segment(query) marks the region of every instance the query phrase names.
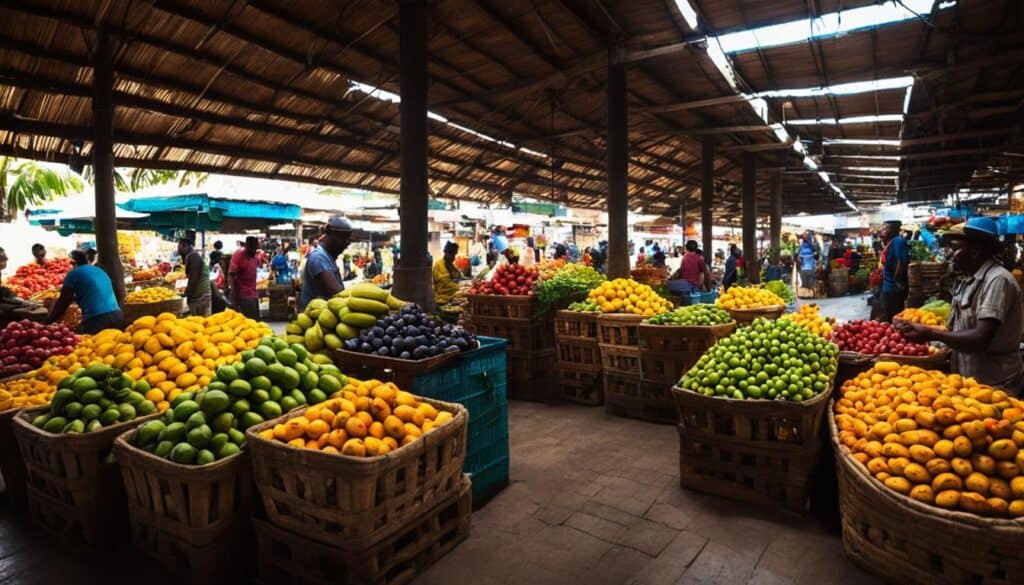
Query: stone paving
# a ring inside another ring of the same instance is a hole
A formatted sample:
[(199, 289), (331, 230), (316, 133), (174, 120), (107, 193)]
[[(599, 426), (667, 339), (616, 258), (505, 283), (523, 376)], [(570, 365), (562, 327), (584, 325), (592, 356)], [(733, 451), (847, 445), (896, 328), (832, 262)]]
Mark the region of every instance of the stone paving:
[(415, 582), (419, 585), (460, 583), (518, 585), (583, 583), (593, 585), (704, 583), (739, 584), (868, 583), (877, 582), (844, 557), (839, 535), (814, 518), (765, 511), (748, 505), (681, 489), (678, 483), (678, 439), (674, 427), (608, 416), (600, 408), (515, 402), (511, 404), (512, 484), (473, 516), (472, 536)]

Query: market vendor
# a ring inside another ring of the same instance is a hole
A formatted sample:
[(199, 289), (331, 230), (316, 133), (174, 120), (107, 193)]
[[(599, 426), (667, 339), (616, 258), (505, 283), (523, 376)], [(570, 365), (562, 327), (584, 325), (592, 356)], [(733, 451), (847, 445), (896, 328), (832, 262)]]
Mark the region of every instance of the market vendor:
[(79, 328), (79, 333), (88, 334), (95, 334), (105, 329), (120, 329), (124, 327), (125, 317), (117, 302), (110, 278), (104, 270), (89, 264), (85, 253), (80, 250), (73, 250), (70, 255), (74, 268), (66, 274), (58, 298), (45, 321), (51, 323), (60, 320), (72, 302), (77, 302), (82, 312), (82, 322)]
[(337, 215), (328, 220), (317, 246), (313, 247), (306, 261), (302, 276), (302, 286), (299, 299), (299, 311), (303, 310), (309, 302), (315, 298), (329, 298), (342, 291), (344, 287), (341, 274), (337, 264), (337, 257), (350, 245), (352, 234), (352, 226), (348, 219)]
[(185, 296), (191, 316), (210, 316), (212, 307), (212, 294), (210, 282), (210, 271), (201, 254), (194, 249), (195, 232), (189, 230), (184, 237), (178, 241), (178, 253), (183, 263), (187, 280)]
[(443, 251), (443, 257), (435, 262), (432, 269), (433, 287), (435, 298), (435, 303), (439, 306), (448, 303), (459, 290), (457, 282), (463, 275), (454, 264), (459, 247), (455, 242), (447, 242)]
[(46, 262), (46, 250), (44, 246), (39, 243), (34, 243), (31, 248), (31, 252), (35, 262), (40, 265), (44, 265)]
[(1024, 386), (1024, 368), (1019, 347), (1024, 326), (1020, 288), (1012, 274), (1002, 267), (998, 259), (1000, 248), (996, 222), (986, 216), (969, 219), (962, 229), (953, 231), (945, 236), (953, 250), (951, 257), (954, 270), (962, 276), (954, 288), (947, 331), (897, 320), (895, 326), (911, 341), (941, 341), (952, 349), (951, 368), (954, 373), (975, 378), (981, 383), (1004, 389), (1019, 396)]
[(907, 296), (909, 253), (909, 248), (904, 238), (898, 234), (902, 223), (898, 220), (890, 220), (885, 222), (882, 232), (882, 240), (884, 244), (880, 256), (880, 264), (882, 272), (882, 282), (880, 295), (875, 300), (872, 311), (872, 319), (891, 323), (895, 315), (904, 309)]

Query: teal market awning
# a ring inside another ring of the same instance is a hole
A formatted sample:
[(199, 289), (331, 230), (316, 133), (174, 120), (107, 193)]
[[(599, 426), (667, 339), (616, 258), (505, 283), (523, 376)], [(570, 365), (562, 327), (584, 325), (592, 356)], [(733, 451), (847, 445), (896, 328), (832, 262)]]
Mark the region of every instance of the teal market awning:
[(138, 212), (148, 213), (149, 217), (136, 223), (139, 229), (149, 229), (157, 231), (172, 229), (213, 230), (220, 231), (224, 229), (241, 230), (263, 228), (272, 225), (301, 220), (302, 210), (300, 206), (292, 204), (227, 199), (210, 197), (205, 193), (163, 197), (133, 198), (119, 205), (122, 209)]

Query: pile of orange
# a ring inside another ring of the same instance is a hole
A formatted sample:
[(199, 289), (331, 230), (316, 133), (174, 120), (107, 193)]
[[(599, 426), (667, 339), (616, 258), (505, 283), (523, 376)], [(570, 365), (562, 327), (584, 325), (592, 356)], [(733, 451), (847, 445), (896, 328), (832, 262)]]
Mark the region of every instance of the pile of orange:
[(895, 315), (894, 319), (897, 319), (939, 329), (946, 329), (946, 324), (941, 317), (932, 312), (914, 308), (908, 308)]
[(978, 383), (974, 379), (880, 361), (871, 369), (845, 382), (835, 405), (835, 418), (840, 440), (869, 473), (891, 490), (927, 504), (989, 516), (1024, 517), (1024, 404), (1003, 391)]
[(385, 454), (414, 441), (453, 419), (452, 412), (439, 411), (429, 403), (421, 402), (416, 396), (401, 390), (392, 382), (384, 383), (377, 380), (357, 381), (350, 378), (347, 385), (325, 402), (307, 408), (304, 413), (260, 432), (262, 438), (286, 443), (291, 446), (356, 457), (371, 457)]

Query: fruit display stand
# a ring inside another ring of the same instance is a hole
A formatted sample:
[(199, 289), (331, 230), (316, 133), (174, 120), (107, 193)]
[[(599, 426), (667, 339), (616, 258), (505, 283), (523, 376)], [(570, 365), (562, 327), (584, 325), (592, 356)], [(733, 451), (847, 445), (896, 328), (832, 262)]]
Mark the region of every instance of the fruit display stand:
[(557, 352), (559, 378), (564, 400), (586, 405), (603, 405), (603, 385), (601, 356), (597, 338), (597, 313), (560, 310), (556, 312), (554, 323)]
[(599, 348), (601, 355), (605, 405), (606, 412), (613, 415), (631, 418), (648, 418), (659, 413), (645, 413), (643, 406), (645, 397), (658, 394), (661, 390), (660, 385), (653, 385), (643, 382), (641, 374), (642, 364), (639, 343), (639, 325), (644, 317), (632, 314), (610, 314), (602, 313), (597, 317), (597, 328)]
[(739, 309), (727, 308), (725, 309), (736, 321), (739, 326), (744, 326), (749, 324), (759, 318), (764, 318), (770, 320), (778, 319), (786, 310), (786, 305), (771, 306), (743, 309)]
[(385, 455), (366, 458), (345, 456), (298, 448), (262, 437), (259, 433), (291, 418), (294, 413), (248, 428), (246, 434), (253, 465), (254, 480), (271, 523), (299, 537), (338, 547), (365, 549), (396, 533), (423, 515), (432, 505), (458, 493), (462, 485), (462, 468), (466, 457), (468, 412), (461, 405), (422, 399), (438, 410), (454, 413), (453, 419), (417, 440)]
[(846, 555), (863, 568), (893, 582), (927, 584), (983, 583), (995, 585), (1007, 585), (1024, 582), (1024, 524), (1018, 519), (991, 518), (960, 511), (947, 510), (920, 502), (891, 490), (871, 476), (865, 466), (853, 458), (848, 448), (840, 443), (832, 408), (828, 408), (828, 421), (837, 462), (843, 542)]
[(933, 352), (926, 356), (910, 356), (884, 353), (877, 356), (874, 361), (889, 361), (898, 363), (904, 365), (916, 366), (924, 369), (948, 372), (951, 353), (950, 349), (943, 347), (936, 349), (933, 348)]
[(536, 315), (536, 297), (524, 295), (490, 295), (468, 294), (470, 322), (467, 328), (477, 335), (507, 339), (507, 364), (508, 390), (510, 398), (544, 402), (552, 402), (558, 400), (558, 389), (550, 374), (557, 366), (554, 341), (553, 317), (551, 313), (541, 316)]
[(144, 316), (156, 316), (162, 313), (170, 313), (180, 317), (186, 310), (185, 298), (174, 298), (165, 300), (151, 303), (125, 303), (122, 309), (124, 313), (126, 323), (132, 323), (137, 319)]
[(128, 438), (138, 431), (133, 429), (119, 435), (114, 442), (114, 453), (120, 465), (127, 498), (128, 516), (131, 538), (137, 550), (154, 558), (167, 570), (179, 574), (191, 583), (219, 583), (237, 575), (237, 567), (224, 562), (225, 558), (233, 558), (245, 550), (246, 536), (250, 531), (250, 517), (253, 498), (251, 463), (247, 453), (240, 453), (206, 465), (182, 465), (154, 455), (132, 445)]
[(832, 386), (831, 382), (826, 389), (803, 403), (778, 400), (743, 400), (705, 395), (675, 386), (672, 391), (679, 412), (680, 462), (680, 478), (682, 487), (766, 506), (782, 505), (791, 510), (801, 513), (806, 510), (811, 482), (818, 462), (821, 445), (820, 433)]
[(253, 520), (258, 546), (258, 562), (261, 579), (264, 583), (307, 585), (404, 585), (412, 581), (469, 536), (472, 510), (470, 481), (463, 478), (456, 492), (437, 502), (423, 514), (393, 534), (366, 548), (353, 548), (340, 541), (337, 546), (330, 546), (298, 536), (262, 520)]
[(124, 486), (118, 464), (108, 459), (114, 440), (118, 435), (161, 415), (155, 413), (86, 433), (56, 434), (34, 427), (31, 422), (35, 417), (48, 412), (49, 406), (23, 410), (13, 417), (13, 430), (25, 464), (27, 501), (30, 514), (36, 523), (53, 533), (79, 538), (92, 545), (107, 546), (124, 534), (125, 512)]

